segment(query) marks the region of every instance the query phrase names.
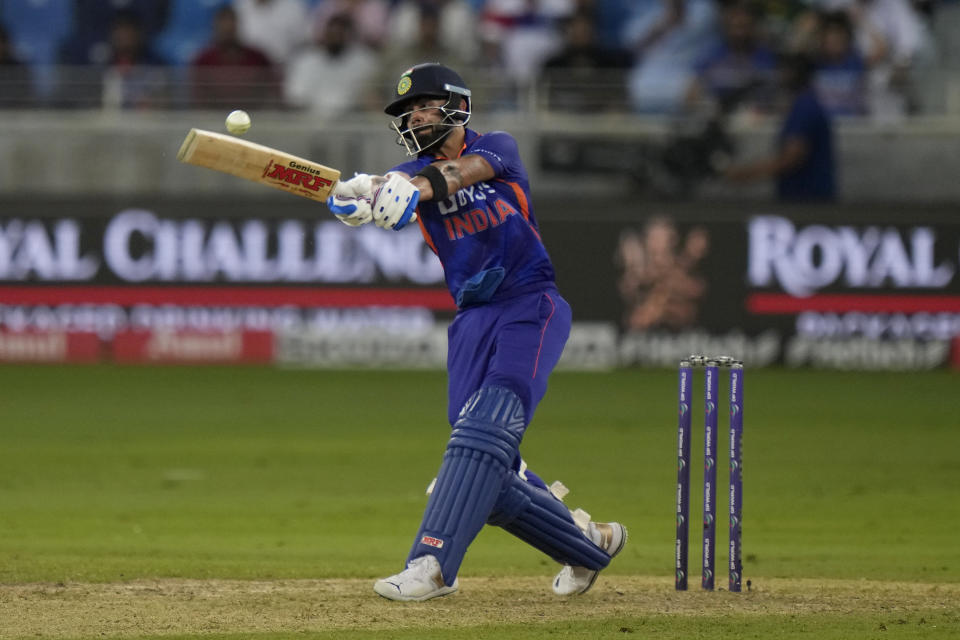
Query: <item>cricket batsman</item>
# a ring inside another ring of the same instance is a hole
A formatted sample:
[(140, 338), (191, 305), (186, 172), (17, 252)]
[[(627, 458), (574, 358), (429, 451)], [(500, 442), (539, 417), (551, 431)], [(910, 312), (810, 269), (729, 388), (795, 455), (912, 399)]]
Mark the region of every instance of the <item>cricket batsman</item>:
[(500, 130), (483, 134), (467, 128), (471, 115), (471, 92), (457, 72), (438, 63), (425, 63), (402, 72), (385, 112), (394, 118), (390, 125), (411, 158), (381, 176), (362, 174), (337, 184), (327, 206), (344, 223), (355, 227), (372, 221), (382, 228), (396, 230), (416, 220), (426, 241), (443, 265), (446, 282), (459, 310), (448, 330), (448, 417), (452, 429), (433, 489), (404, 567), (404, 571), (374, 582), (375, 593), (392, 600), (422, 601), (457, 591), (457, 575), (468, 547), (485, 524), (497, 525), (564, 565), (552, 584), (557, 595), (584, 594), (627, 541), (627, 530), (619, 523), (593, 523), (583, 511), (571, 512), (521, 460), (519, 449), (525, 431), (546, 391), (548, 377), (560, 358), (571, 327), (571, 308), (556, 290), (553, 266), (543, 245), (531, 202), (528, 177), (513, 136)]

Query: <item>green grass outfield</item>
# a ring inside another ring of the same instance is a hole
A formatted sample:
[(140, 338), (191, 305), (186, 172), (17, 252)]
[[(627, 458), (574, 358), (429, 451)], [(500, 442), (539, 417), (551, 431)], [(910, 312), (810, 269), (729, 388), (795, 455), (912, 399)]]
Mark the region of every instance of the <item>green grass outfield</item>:
[[(27, 637), (401, 637), (660, 637), (759, 638), (960, 637), (960, 374), (880, 374), (771, 370), (745, 371), (744, 573), (754, 586), (749, 594), (673, 593), (672, 575), (676, 465), (676, 372), (558, 373), (524, 440), (523, 456), (548, 483), (559, 478), (571, 489), (567, 504), (629, 525), (631, 541), (590, 593), (573, 602), (556, 599), (548, 588), (557, 566), (498, 529), (483, 531), (463, 563), (461, 593), (422, 605), (391, 604), (372, 595), (371, 580), (399, 570), (425, 504), (424, 489), (436, 471), (446, 440), (445, 378), (441, 372), (307, 371), (258, 368), (1, 367), (0, 374), (0, 638)], [(699, 526), (691, 527), (691, 571), (699, 572)], [(702, 454), (702, 408), (696, 406), (694, 457)], [(700, 466), (694, 463), (692, 515), (700, 510)], [(725, 586), (725, 553), (718, 554), (718, 586)], [(720, 483), (718, 510), (726, 507), (725, 482)], [(723, 552), (727, 529), (719, 527), (718, 548)]]

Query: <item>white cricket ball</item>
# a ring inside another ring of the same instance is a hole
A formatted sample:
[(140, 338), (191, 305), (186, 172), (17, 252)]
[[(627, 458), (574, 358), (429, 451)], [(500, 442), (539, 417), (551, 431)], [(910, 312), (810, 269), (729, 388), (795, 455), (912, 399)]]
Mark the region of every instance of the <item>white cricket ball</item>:
[(233, 134), (240, 135), (246, 132), (251, 127), (251, 120), (249, 115), (246, 111), (240, 110), (233, 110), (227, 117), (225, 123), (227, 130)]

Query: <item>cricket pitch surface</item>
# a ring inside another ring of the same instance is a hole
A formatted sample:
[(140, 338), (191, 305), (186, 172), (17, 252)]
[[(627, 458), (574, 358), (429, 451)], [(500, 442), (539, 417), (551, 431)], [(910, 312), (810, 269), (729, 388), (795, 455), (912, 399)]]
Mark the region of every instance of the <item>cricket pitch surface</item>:
[(926, 625), (932, 630), (939, 621), (943, 632), (959, 622), (960, 584), (818, 579), (753, 578), (751, 591), (735, 594), (720, 590), (709, 594), (694, 586), (687, 592), (674, 592), (671, 577), (603, 576), (590, 593), (574, 598), (556, 598), (546, 578), (463, 578), (459, 593), (423, 603), (396, 603), (375, 596), (369, 579), (245, 581), (160, 579), (112, 583), (38, 583), (0, 586), (0, 638), (68, 638), (277, 633), (303, 634), (345, 631), (408, 631), (508, 625), (540, 625), (559, 621), (624, 620), (618, 632), (629, 633), (646, 619), (675, 621), (706, 616), (741, 618), (827, 616), (875, 617), (873, 630), (885, 630), (890, 625)]

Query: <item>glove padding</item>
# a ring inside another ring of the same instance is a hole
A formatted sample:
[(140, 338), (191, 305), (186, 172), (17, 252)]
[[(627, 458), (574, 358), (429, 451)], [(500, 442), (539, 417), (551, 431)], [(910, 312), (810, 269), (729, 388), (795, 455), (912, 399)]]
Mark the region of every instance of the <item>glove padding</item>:
[(350, 180), (338, 182), (326, 202), (329, 209), (340, 221), (347, 225), (356, 227), (369, 222), (373, 219), (371, 206), (373, 186), (373, 176), (366, 174), (356, 174)]
[(415, 210), (419, 201), (420, 191), (408, 179), (398, 174), (390, 174), (385, 181), (381, 182), (375, 187), (372, 200), (372, 217), (377, 226), (387, 229), (401, 230), (408, 223), (416, 220)]

